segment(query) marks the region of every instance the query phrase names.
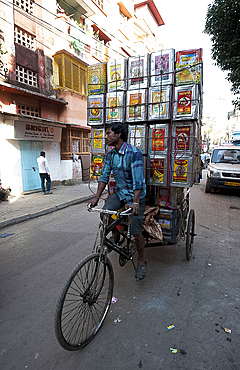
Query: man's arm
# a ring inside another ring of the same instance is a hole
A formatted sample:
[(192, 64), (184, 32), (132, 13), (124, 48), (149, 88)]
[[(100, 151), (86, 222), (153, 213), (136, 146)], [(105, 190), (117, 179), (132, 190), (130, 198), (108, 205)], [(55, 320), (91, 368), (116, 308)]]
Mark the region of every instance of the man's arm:
[(140, 203), (140, 197), (141, 189), (136, 189), (138, 190), (134, 190), (134, 198), (132, 204), (131, 203), (130, 208), (132, 208), (133, 212), (133, 215), (138, 215), (140, 210), (139, 201)]
[(98, 187), (97, 192), (92, 202), (91, 201), (91, 206), (94, 207), (97, 205), (100, 198), (106, 186), (106, 183), (101, 181), (98, 182)]
[(46, 174), (47, 172), (49, 177), (50, 175), (50, 173), (47, 160), (45, 158), (44, 163), (46, 171)]

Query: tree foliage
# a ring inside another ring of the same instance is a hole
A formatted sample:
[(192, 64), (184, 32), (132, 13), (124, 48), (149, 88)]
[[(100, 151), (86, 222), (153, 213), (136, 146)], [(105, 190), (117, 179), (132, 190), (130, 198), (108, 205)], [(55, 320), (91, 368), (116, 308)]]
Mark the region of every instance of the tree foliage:
[(208, 34), (211, 38), (212, 44), (212, 57), (216, 62), (217, 65), (224, 71), (228, 71), (227, 79), (232, 85), (231, 91), (236, 95), (235, 104), (240, 105), (240, 100), (239, 96), (240, 90), (240, 0), (214, 0), (214, 2), (208, 6), (206, 18), (205, 28), (204, 32)]

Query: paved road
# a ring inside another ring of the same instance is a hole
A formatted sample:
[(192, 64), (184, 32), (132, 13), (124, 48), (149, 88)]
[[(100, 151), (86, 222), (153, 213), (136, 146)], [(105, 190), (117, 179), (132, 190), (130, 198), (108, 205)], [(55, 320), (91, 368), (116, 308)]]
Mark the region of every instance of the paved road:
[[(145, 280), (139, 284), (134, 281), (134, 272), (130, 263), (123, 268), (118, 265), (117, 257), (112, 253), (110, 256), (114, 266), (115, 276), (114, 296), (119, 299), (113, 306), (99, 334), (84, 350), (77, 352), (67, 352), (58, 345), (54, 336), (53, 321), (56, 303), (63, 284), (73, 268), (80, 259), (91, 252), (99, 215), (87, 213), (84, 204), (74, 206), (4, 229), (5, 233), (13, 233), (13, 235), (0, 240), (1, 267), (0, 340), (0, 369), (69, 370), (81, 369), (88, 370), (130, 370), (135, 369), (158, 370), (169, 370), (184, 369), (191, 370), (240, 369), (240, 322), (239, 261), (240, 257), (239, 242), (240, 233), (239, 228), (240, 200), (239, 196), (226, 194), (205, 194), (204, 183), (193, 187), (191, 194), (191, 208), (195, 208), (197, 225), (193, 257), (190, 262), (186, 262), (184, 241), (173, 246), (147, 248), (148, 274)], [(174, 329), (167, 331), (168, 325), (175, 325)], [(225, 333), (224, 328), (230, 328), (232, 333)], [(178, 353), (172, 353), (171, 348), (177, 349)], [(115, 318), (122, 320), (114, 325)]]

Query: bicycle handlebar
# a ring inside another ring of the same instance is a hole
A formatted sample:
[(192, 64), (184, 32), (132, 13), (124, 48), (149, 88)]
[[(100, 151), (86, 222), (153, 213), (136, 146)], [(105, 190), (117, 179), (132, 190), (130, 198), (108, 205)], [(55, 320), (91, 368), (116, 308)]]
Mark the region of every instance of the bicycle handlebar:
[(99, 212), (107, 214), (123, 216), (127, 216), (132, 215), (132, 210), (133, 209), (129, 208), (124, 211), (115, 211), (104, 209), (95, 208), (91, 207), (91, 203), (87, 205), (89, 213), (90, 212)]

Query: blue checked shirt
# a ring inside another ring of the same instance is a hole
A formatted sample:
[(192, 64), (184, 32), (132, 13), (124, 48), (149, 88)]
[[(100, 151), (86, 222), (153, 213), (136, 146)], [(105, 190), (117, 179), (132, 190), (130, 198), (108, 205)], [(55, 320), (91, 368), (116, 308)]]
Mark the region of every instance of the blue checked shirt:
[(117, 193), (121, 200), (126, 199), (128, 206), (133, 202), (134, 190), (141, 190), (140, 197), (140, 201), (145, 199), (146, 193), (146, 188), (144, 176), (144, 168), (142, 155), (139, 149), (125, 142), (124, 143), (118, 152), (114, 149), (108, 152), (106, 156), (101, 176), (100, 175), (99, 181), (106, 183), (108, 183), (110, 174), (112, 169), (117, 188)]

